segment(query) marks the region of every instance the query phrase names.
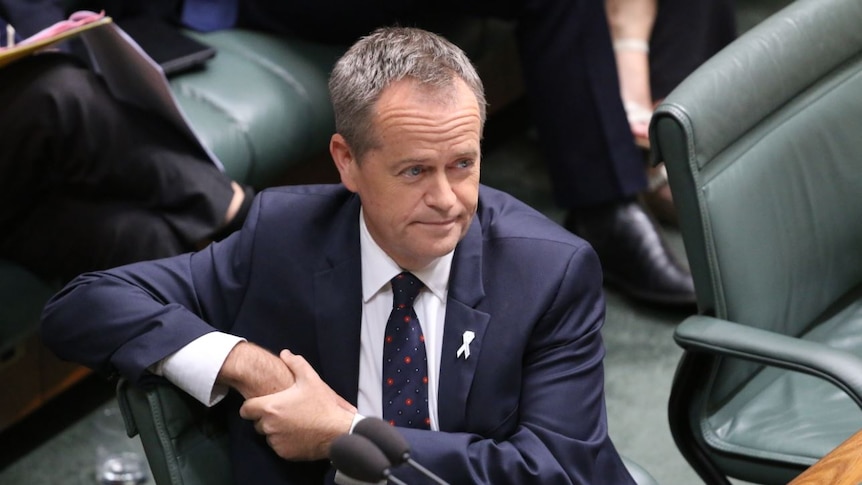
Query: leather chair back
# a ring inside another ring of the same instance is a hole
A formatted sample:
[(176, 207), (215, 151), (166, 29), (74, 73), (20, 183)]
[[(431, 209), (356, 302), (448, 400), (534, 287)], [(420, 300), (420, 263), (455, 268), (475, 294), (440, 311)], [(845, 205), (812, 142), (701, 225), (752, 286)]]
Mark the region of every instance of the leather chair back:
[(207, 408), (170, 384), (162, 383), (145, 388), (134, 387), (127, 380), (121, 380), (117, 387), (117, 397), (126, 425), (127, 434), (131, 437), (139, 434), (156, 485), (233, 485), (233, 479), (228, 451), (228, 440), (223, 417), (219, 415), (217, 408)]
[[(763, 335), (782, 335), (816, 342), (862, 355), (862, 320), (862, 303), (859, 298), (862, 281), (862, 28), (862, 3), (855, 0), (799, 0), (756, 26), (694, 72), (657, 109), (650, 128), (655, 160), (665, 161), (678, 210), (685, 247), (695, 281), (700, 314), (766, 331)], [(744, 479), (784, 482), (770, 465), (750, 474), (733, 458), (748, 454), (805, 467), (862, 425), (862, 415), (844, 391), (827, 382), (762, 367), (765, 356), (743, 360), (727, 358), (733, 353), (723, 348), (712, 361), (699, 360), (701, 393), (692, 397), (696, 410), (690, 409), (691, 427), (716, 460)], [(782, 446), (760, 442), (755, 435), (777, 437), (782, 433), (764, 434), (763, 421), (776, 411), (799, 412), (825, 396), (834, 397), (833, 404), (820, 407), (820, 413), (839, 412), (852, 418), (844, 422), (772, 415), (774, 425), (802, 433), (806, 422), (821, 429), (805, 439), (790, 439)]]

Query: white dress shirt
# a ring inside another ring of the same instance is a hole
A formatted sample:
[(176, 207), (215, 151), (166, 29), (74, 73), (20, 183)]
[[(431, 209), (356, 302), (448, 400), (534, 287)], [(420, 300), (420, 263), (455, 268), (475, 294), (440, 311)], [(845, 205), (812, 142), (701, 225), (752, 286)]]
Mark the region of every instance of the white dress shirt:
[[(360, 239), (363, 311), (361, 321), (358, 410), (359, 415), (382, 417), (382, 364), (385, 327), (391, 311), (393, 296), (390, 280), (403, 270), (379, 247), (370, 234), (360, 210)], [(165, 377), (175, 385), (206, 405), (211, 406), (220, 401), (228, 391), (227, 387), (215, 385), (215, 380), (227, 356), (236, 344), (245, 339), (220, 332), (212, 332), (195, 340), (150, 368), (151, 372)], [(428, 369), (429, 414), (433, 431), (439, 429), (437, 407), (440, 364), (449, 277), (453, 253), (449, 252), (425, 268), (412, 273), (425, 284), (413, 304), (425, 338)]]
[[(358, 412), (362, 415), (382, 417), (382, 376), (383, 344), (386, 325), (392, 308), (393, 296), (390, 280), (403, 271), (374, 241), (360, 215), (360, 234), (363, 304), (360, 347)], [(437, 402), (440, 364), (449, 275), (453, 253), (448, 253), (423, 269), (411, 272), (426, 285), (414, 301), (414, 309), (419, 320), (425, 340), (428, 369), (428, 384), (429, 414), (432, 430), (438, 430)]]

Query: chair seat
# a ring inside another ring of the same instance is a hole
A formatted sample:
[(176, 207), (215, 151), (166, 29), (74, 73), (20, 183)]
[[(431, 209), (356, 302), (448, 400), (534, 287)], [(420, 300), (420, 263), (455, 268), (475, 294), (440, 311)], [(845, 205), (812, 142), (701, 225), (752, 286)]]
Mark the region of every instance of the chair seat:
[[(774, 368), (766, 368), (745, 385), (742, 390), (702, 423), (707, 441), (718, 449), (785, 461), (802, 465), (811, 465), (862, 427), (862, 411), (845, 392), (825, 380), (805, 374)], [(862, 356), (862, 298), (858, 298), (840, 308), (802, 337)]]

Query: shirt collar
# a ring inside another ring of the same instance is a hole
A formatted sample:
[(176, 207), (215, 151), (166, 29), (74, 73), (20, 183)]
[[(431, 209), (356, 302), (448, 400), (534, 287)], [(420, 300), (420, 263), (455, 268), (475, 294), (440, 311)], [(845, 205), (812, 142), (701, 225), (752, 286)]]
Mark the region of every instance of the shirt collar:
[[(403, 271), (394, 260), (383, 251), (371, 236), (364, 219), (364, 213), (360, 207), (360, 241), (363, 302), (367, 304), (370, 299), (383, 290), (392, 278)], [(412, 272), (439, 300), (444, 301), (447, 295), (449, 278), (454, 250), (441, 257), (436, 259), (426, 267)]]

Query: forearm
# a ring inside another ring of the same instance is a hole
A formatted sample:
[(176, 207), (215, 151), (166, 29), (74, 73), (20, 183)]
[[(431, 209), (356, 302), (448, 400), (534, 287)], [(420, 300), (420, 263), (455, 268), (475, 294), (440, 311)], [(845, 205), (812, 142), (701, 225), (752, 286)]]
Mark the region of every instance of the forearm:
[[(449, 483), (472, 483), (478, 485), (518, 485), (526, 483), (589, 484), (607, 483), (622, 484), (629, 483), (624, 479), (618, 480), (619, 470), (605, 467), (596, 457), (604, 454), (615, 455), (615, 451), (604, 449), (611, 443), (602, 441), (579, 441), (563, 438), (550, 430), (537, 430), (524, 426), (505, 440), (490, 439), (474, 434), (400, 429), (410, 444), (411, 458)], [(427, 481), (421, 473), (409, 467), (401, 467), (394, 471), (395, 476), (407, 483), (423, 483)]]
[(606, 0), (606, 7), (608, 19), (613, 39), (636, 39), (645, 41), (649, 40), (657, 13), (657, 0)]
[(198, 265), (192, 268), (193, 255), (182, 255), (171, 258), (134, 264), (105, 271), (85, 274), (75, 279), (49, 300), (42, 313), (42, 337), (47, 346), (62, 359), (77, 362), (106, 373), (119, 373), (134, 382), (146, 375), (151, 368), (199, 338), (216, 330), (230, 333), (236, 308), (233, 303), (238, 298), (231, 289), (242, 292), (242, 283), (229, 288), (215, 284), (210, 286), (195, 284), (193, 274), (198, 274), (205, 282), (207, 272), (220, 272), (208, 261), (231, 261), (230, 255), (213, 256), (201, 253)]
[(228, 355), (216, 379), (216, 384), (224, 385), (236, 390), (246, 399), (272, 394), (290, 387), (294, 382), (294, 376), (281, 359), (267, 350), (248, 342), (239, 342)]

